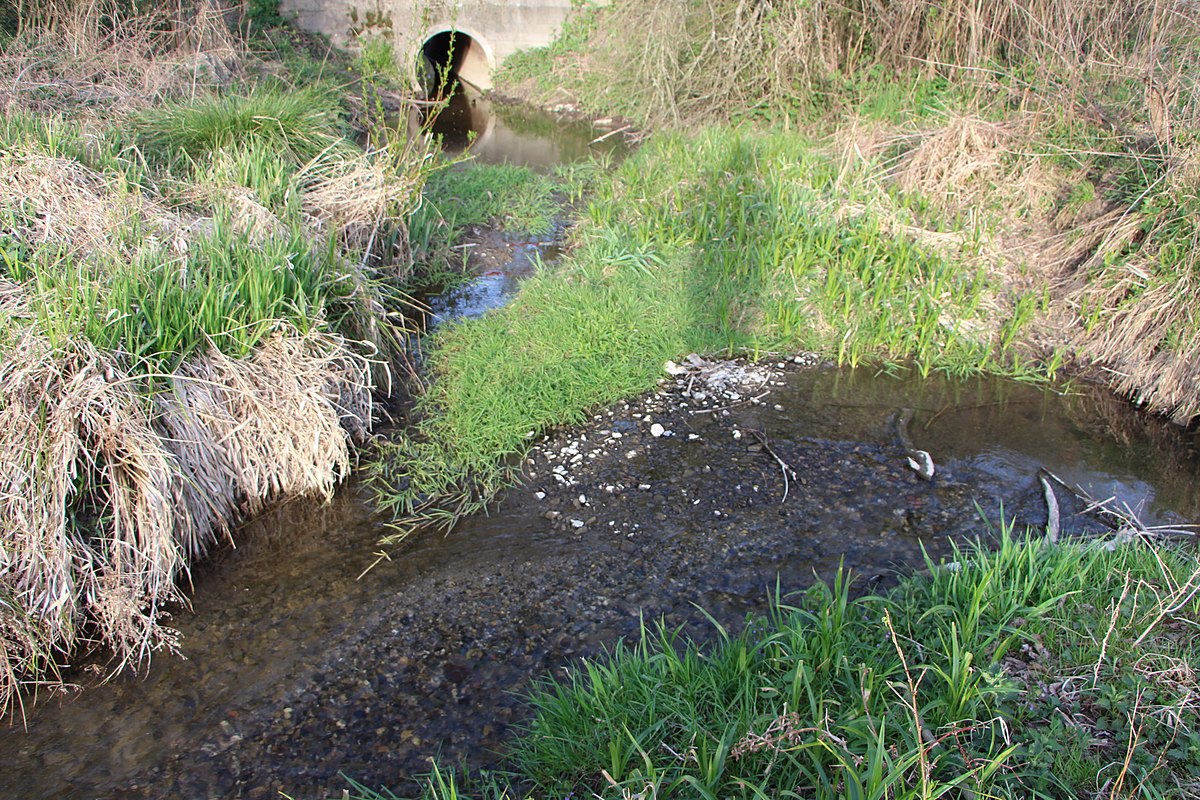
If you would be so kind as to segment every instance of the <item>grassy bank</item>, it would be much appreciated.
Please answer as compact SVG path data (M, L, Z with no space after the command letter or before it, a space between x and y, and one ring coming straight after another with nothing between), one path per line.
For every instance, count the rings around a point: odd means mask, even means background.
M816 350L842 363L884 362L928 372L938 370L966 374L988 371L1021 377L1052 374L1056 361L1034 361L1018 343L1042 296L1013 294L979 267L962 267L975 258L979 244L968 234L936 234L917 227L913 214L861 171L847 169L800 136L713 129L697 135L659 135L608 177L596 180L564 263L529 279L511 305L481 319L462 322L438 333L429 351L431 385L419 408L423 420L411 434L387 446L370 469L382 503L403 519L428 519L430 511L447 523L484 502L509 478L504 459L522 453L532 431L581 420L592 408L653 387L665 360L692 353L752 353Z
M797 596L776 598L771 613L734 635L718 629L709 645L685 641L671 631L648 623L640 639L616 646L605 658L575 665L561 678L543 681L529 696L534 715L511 747L511 772L469 776L435 772L424 798L570 797L875 798L989 797L993 798L1190 797L1200 788L1200 734L1196 730L1196 587L1200 576L1192 555L1137 544L1110 549L1098 541L1055 545L1002 532L996 541L958 552L954 560L907 579L887 595L852 598L846 576Z
M1040 342L1064 347L1076 367L1095 375L1146 407L1185 423L1200 413L1196 307L1197 130L1200 15L1190 3L1140 4L1008 0L981 7L952 0L933 3L803 3L756 6L721 0L714 2L616 2L604 8L582 6L554 45L507 60L496 82L502 91L538 102L571 103L596 114L619 114L653 128L735 125L804 131L835 157L871 174L897 201L914 209L916 226L935 233L965 233L977 239L991 273L1019 290L1045 291L1049 301L1037 317Z
M293 49L284 60L263 59L227 24L231 17L204 3L137 15L124 5L65 1L28 4L0 48L0 422L0 710L15 700L18 687L56 686L58 665L88 645L112 647L117 665L142 665L155 651L176 646L164 617L190 562L230 536L234 523L279 498L303 494L328 495L351 468L354 444L365 439L373 423L373 392L386 384L405 335L398 313L414 271L405 224L430 168L423 141L396 134L364 150L355 139L383 75L345 60L331 76L356 68L357 95Z

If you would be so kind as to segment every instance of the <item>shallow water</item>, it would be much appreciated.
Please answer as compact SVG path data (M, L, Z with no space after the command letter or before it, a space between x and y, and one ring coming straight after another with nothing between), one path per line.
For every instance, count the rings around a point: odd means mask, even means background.
M1037 469L1045 468L1098 498L1114 496L1153 522L1194 521L1200 514L1197 437L1146 416L1101 391L1061 394L1007 382L895 379L863 371L820 368L780 372L762 404L735 404L723 414L682 407L670 391L609 409L581 430L597 448L611 451L571 467L570 486L556 479L551 456L579 438L563 434L542 442L528 464L526 485L506 494L491 514L466 520L449 537L422 531L381 558L376 542L388 532L351 481L327 506L299 499L245 525L231 547L194 569L191 607L176 610L183 659L161 653L145 675L122 674L100 684L104 661L84 658L71 676L85 691L38 699L26 721L0 731L0 793L11 798L272 797L341 797L343 771L369 784L405 789L435 756L478 766L496 763L510 729L523 718L519 695L539 676L555 672L635 631L643 614L703 635L707 625L697 606L731 627L749 611L759 610L775 582L794 590L844 564L870 580L885 580L895 567L919 563L922 545L936 553L984 528L977 512L1037 528L1046 522ZM532 266L532 244L516 248L518 260L431 304L436 319L476 314L502 303ZM910 435L939 465L934 482L922 482L906 468L892 422L899 408L913 408ZM503 159L542 164L590 151L590 129L572 144L510 146ZM782 500L778 466L732 432L760 431L806 480ZM1080 506L1062 492L1068 528L1095 527L1095 520L1070 515ZM493 159L486 144L505 140L495 125L472 145L482 159ZM646 415L668 425L676 436L654 439Z
M1036 470L1042 466L1098 496L1111 493L1158 521L1195 520L1200 492L1194 438L1121 408L1102 395L1065 396L999 381L897 380L860 371L820 369L791 373L763 404L738 407L728 416L659 410L654 399L593 422L592 431L626 429L619 448L637 447L637 458L600 459L564 496L585 493L593 498L579 514L596 516L582 533L549 523L533 493L550 475L535 458L527 486L508 493L495 513L468 520L449 536L420 533L370 570L384 527L349 485L327 506L296 500L244 527L238 545L196 569L192 609L176 612L186 660L161 655L144 677L126 675L57 700L42 698L28 715L28 731L13 726L0 734L0 792L9 797L271 796L278 789L303 798L339 794L339 769L378 784L402 787L437 754L485 765L521 712L516 693L536 677L633 633L642 612L702 630L693 602L729 626L760 606L770 586L798 587L844 563L865 576L885 575L897 565L916 563L922 543L938 553L948 540L981 528L972 507L1037 527L1046 521ZM729 440L732 429L760 430L809 480L782 506L775 466ZM911 438L934 455L940 472L930 485L915 479L903 465L889 419L899 406L914 408ZM652 441L642 434L643 412L668 421L677 436ZM603 500L601 486L625 480L631 488L626 495ZM1127 426L1098 427L1097 402L1109 418L1128 413ZM92 685L96 678L81 670L74 679Z
M543 170L559 165L601 156L621 157L628 147L619 135L609 135L611 130L596 127L586 121L566 121L542 112L518 106L495 103L472 89L464 89L451 96L431 125L432 133L442 138L444 149L453 154L471 155L480 163L495 164L506 163Z

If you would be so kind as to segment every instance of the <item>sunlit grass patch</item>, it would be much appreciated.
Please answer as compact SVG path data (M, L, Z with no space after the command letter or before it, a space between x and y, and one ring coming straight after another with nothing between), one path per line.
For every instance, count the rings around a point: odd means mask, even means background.
M966 374L986 371L1026 376L1033 369L1014 348L1022 318L999 298L985 272L961 268L905 234L903 212L890 204L886 194L866 181L847 180L836 164L807 142L790 136L755 136L719 128L694 137L660 136L599 183L576 231L568 259L528 281L509 307L441 330L429 348L432 388L419 407L424 421L399 444L385 445L373 468L379 502L403 517L436 504L439 494L452 493L454 509L478 508L504 481L501 459L524 452L531 431L579 420L591 408L651 387L664 360L692 353L816 350L850 366L869 361Z
M408 219L415 278L421 287L440 287L462 279L463 241L473 229L489 227L517 237L550 237L563 211L560 194L579 190L577 182L540 174L525 166L479 164L468 162L440 161L425 181L421 202Z
M884 596L856 596L846 574L796 595L774 596L768 616L750 619L736 635L718 627L706 643L687 638L660 623L645 622L638 638L541 681L528 696L533 716L511 745L508 771L481 776L436 769L425 786L424 798L570 797L825 798L1073 798L1105 789L1147 798L1188 796L1200 767L1196 727L1196 637L1179 634L1197 621L1197 568L1187 555L1143 541L1111 549L1102 541L1051 542L1001 529L992 540L956 549L949 562L931 563Z

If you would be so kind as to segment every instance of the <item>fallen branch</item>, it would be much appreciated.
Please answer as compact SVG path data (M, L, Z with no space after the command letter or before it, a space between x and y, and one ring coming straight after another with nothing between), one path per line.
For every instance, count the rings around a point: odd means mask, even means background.
M1059 506L1051 484L1047 477L1048 473L1044 470L1039 470L1039 479L1042 485L1048 510L1048 517L1046 533L1048 539L1053 545L1058 542L1060 530L1060 517Z
M789 474L792 479L797 479L797 475L793 468L778 455L771 447L767 437L763 431L751 430L750 432L758 441L766 452L774 458L780 467L784 482L785 488L781 504L786 503L789 491Z

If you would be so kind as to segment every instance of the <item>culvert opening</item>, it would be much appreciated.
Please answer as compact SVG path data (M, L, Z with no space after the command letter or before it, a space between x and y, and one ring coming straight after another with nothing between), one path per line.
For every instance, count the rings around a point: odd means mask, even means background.
M456 80L482 90L490 87L490 73L489 62L484 45L469 35L457 30L448 30L432 35L422 46L421 53L425 63L424 87L429 94L440 95L453 88Z

